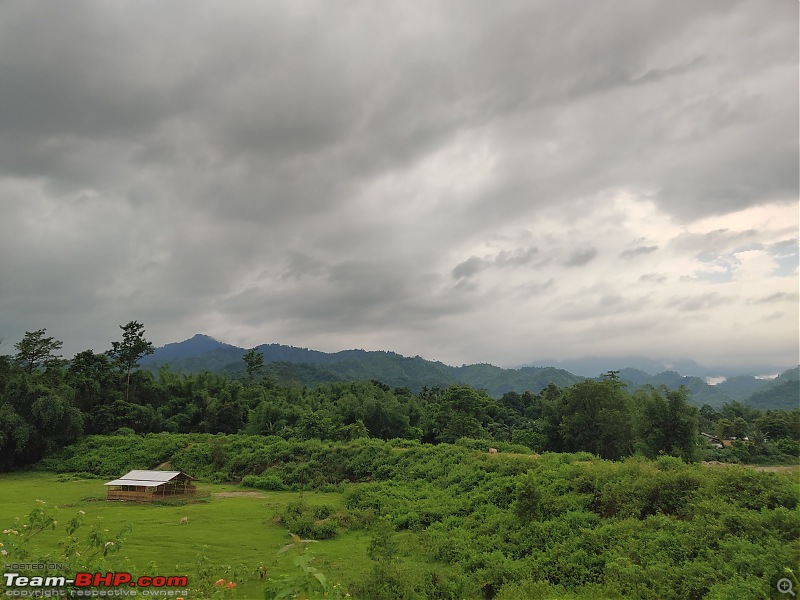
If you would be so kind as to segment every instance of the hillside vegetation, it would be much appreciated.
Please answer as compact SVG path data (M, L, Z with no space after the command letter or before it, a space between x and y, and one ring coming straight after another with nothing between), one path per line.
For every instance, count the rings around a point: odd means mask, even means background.
M417 357L410 358L391 352L349 350L331 353L276 344L265 344L255 348L263 357L266 374L282 382L297 382L311 386L338 381L378 380L392 387L406 387L416 393L427 387L444 387L459 383L485 390L493 397L498 398L508 391L538 393L551 383L563 388L586 378L559 368L539 366L505 369L489 364L478 364L455 367ZM686 387L691 393L688 401L698 407L707 404L716 408L735 401L749 403L749 398L758 391L765 390L752 406L761 409L783 408L788 409L800 406L800 384L775 396L769 380L743 375L732 377L717 385L710 385L702 377L682 375L675 371L663 371L655 375L619 364L621 378L632 390L645 385L657 387L664 385L671 389ZM242 360L247 350L219 342L198 333L191 339L156 349L154 355L143 358L142 365L155 375L160 367L166 364L174 371L193 374L206 370L237 378L246 376L246 368ZM796 367L781 375L774 382L798 379ZM794 405L787 405L787 398L793 399Z
M39 465L53 471L114 476L129 469L164 463L212 481L234 480L259 490L320 490L342 494L341 508L297 505L287 506L278 518L287 529L323 542L364 528L372 537L368 554L374 566L368 575L345 581L347 591L358 598L660 598L769 598L776 582L797 562L800 545L800 516L795 478L743 468L711 469L669 457L607 461L586 453L531 455L509 446L490 456L486 444L472 440L434 446L406 440L355 440L350 442L290 441L278 437L159 434L140 436L90 436Z
M496 399L483 389L464 384L422 387L417 393L405 386L393 387L379 380L323 383L312 387L271 375L261 353L253 349L243 355L243 378L205 371L195 374L178 373L163 365L156 376L138 368L138 361L152 349L143 337L142 325L134 322L125 327L123 342L115 342L108 353L81 352L67 363L52 354L60 343L44 336L44 329L27 335L15 357L0 357L0 471L23 467L87 434L109 434L117 431L278 435L285 439L351 440L360 438L405 439L430 443L452 443L462 438L511 443L536 451L569 452L586 451L604 458L617 459L636 454L652 458L667 454L693 462L703 457L732 462L790 463L800 454L800 411L760 411L736 402L717 407L692 407L690 388L646 385L628 386L615 371L595 380L584 380L558 385L563 373L556 370L527 368L515 372L521 377L544 377L548 384L538 392L509 390ZM490 384L498 369L489 365L462 366L460 374ZM712 452L698 436L699 430L737 441L720 452ZM387 354L371 358L397 364ZM403 359L409 365L422 365L422 359Z

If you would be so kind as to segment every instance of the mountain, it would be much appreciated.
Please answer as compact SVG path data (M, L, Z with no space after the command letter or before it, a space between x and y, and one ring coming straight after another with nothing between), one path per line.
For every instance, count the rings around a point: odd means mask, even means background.
M800 368L796 367L783 373L753 394L743 403L759 410L778 409L792 410L800 409Z
M779 409L791 410L800 408L800 384L797 367L786 371L773 380L761 379L751 376L740 376L732 377L716 385L711 385L699 377L684 376L674 371L666 371L653 376L640 370L627 368L620 370L619 376L628 386L630 392L647 385L658 387L662 385L675 390L682 385L688 388L691 393L690 402L698 407L707 404L717 409L724 404L736 401L760 410Z
M653 375L642 370L629 367L619 370L619 377L630 386L656 385L654 381Z
M170 363L179 359L204 355L215 350L224 349L238 349L226 343L220 342L209 336L201 334L196 334L191 338L180 342L165 344L167 345L155 349L154 353L145 357L140 361L143 366L158 364Z
M737 401L742 402L766 386L770 385L770 380L764 379L760 379L754 376L740 375L739 376L731 377L716 385L715 388Z
M537 360L535 364L557 367L584 377L594 377L612 370L619 370L630 368L653 375L667 371L679 372L684 376L691 376L704 378L711 377L718 377L735 378L739 376L752 376L764 373L777 373L787 370L787 365L750 364L744 365L702 365L692 360L687 359L667 360L656 360L646 357L638 356L590 357L560 360L555 359Z
M614 370L632 369L651 375L668 371L679 371L685 375L702 377L709 373L709 369L691 360L683 359L672 361L653 360L647 357L635 356L624 356L620 357L587 357L575 359L539 361L539 363L552 365L586 377L594 377L599 374Z
M703 378L692 376L685 376L675 371L669 370L653 375L637 369L626 368L620 370L619 375L623 382L628 383L628 392L633 392L642 387L649 385L658 388L663 385L670 389L677 389L684 385L691 393L689 400L691 404L699 406L706 404L717 408L727 403L731 403L734 399L718 386L709 385Z
M456 367L418 357L409 357L386 351L346 350L332 353L272 343L259 346L258 350L264 354L265 374L283 383L294 382L312 386L327 382L375 379L393 387L405 387L416 393L424 388L443 387L460 382L485 391L498 398L507 392L539 392L551 383L563 388L587 377L553 366L526 366L515 369L506 369L489 364L475 364ZM597 359L583 364L582 373L590 369L593 377L610 370L619 370L619 375L631 392L645 385L675 389L683 385L691 391L690 402L698 406L708 404L714 407L737 401L762 409L783 407L798 408L799 398L797 368L787 371L773 381L758 379L752 375L730 377L718 385L711 385L700 375L684 375L672 369L664 369L653 375L643 369L627 366L620 368L619 359ZM186 341L164 345L141 362L143 366L155 374L163 364L178 372L195 373L205 370L224 373L234 377L245 377L245 366L242 359L247 350L198 334ZM664 363L633 357L634 363L651 368ZM690 361L680 361L694 371L701 368Z
M564 370L551 367L523 367L519 369L504 369L488 364L474 364L456 368L450 367L451 371L459 382L467 384L478 389L486 389L493 397L501 397L504 393L512 391L520 393L527 391L538 393L552 383L560 387L566 387L584 379Z
M406 357L393 352L379 351L351 350L330 353L272 343L258 346L258 350L263 353L268 374L283 382L296 381L308 385L338 381L375 379L393 387L405 387L417 393L424 387L445 387L452 384L463 383L482 389L497 397L508 391L523 392L527 390L539 392L550 383L563 387L584 379L560 369L549 367L527 367L519 369L505 369L487 364L453 367L418 357ZM175 371L195 373L205 370L225 373L232 376L244 376L245 368L242 358L247 350L219 342L210 337L197 334L191 339L159 348L141 364L155 374L161 365L166 364Z

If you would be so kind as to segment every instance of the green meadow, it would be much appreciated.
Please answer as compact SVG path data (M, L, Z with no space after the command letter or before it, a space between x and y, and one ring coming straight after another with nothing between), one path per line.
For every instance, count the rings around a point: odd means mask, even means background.
M256 570L263 563L271 576L292 570L290 556L277 554L291 540L285 527L273 519L288 503L302 498L309 505L341 505L341 495L337 493L303 492L253 492L234 485L199 483L199 501L180 505L105 501L104 479L73 479L49 473L0 474L0 527L18 529L25 515L38 505L50 511L59 523L55 531L44 531L30 542L33 560L48 561L59 555L59 545L65 537L63 526L81 510L85 512L84 526L98 525L112 536L128 524L131 528L112 565L124 565L134 575L187 575L191 586L193 575L202 567L218 574L218 578L237 581L236 598L263 598L265 587ZM309 546L308 552L314 556L314 564L334 583L364 576L372 565L365 554L369 536L362 531L354 531ZM180 523L185 516L189 523Z

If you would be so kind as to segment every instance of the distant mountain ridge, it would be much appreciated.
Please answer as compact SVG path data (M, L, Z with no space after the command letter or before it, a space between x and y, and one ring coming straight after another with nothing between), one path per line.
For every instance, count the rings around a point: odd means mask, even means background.
M574 359L548 359L536 361L536 364L544 364L569 371L578 375L589 377L593 377L597 374L619 369L623 367L636 369L652 375L668 371L678 372L685 376L692 376L704 378L711 376L721 376L729 379L740 376L751 377L769 374L776 374L787 370L788 365L781 366L769 364L757 364L753 363L746 366L724 365L702 365L690 359L666 360L656 360L646 357L639 356L603 357L590 357Z
M800 385L796 368L788 370L774 381L758 378L754 375L741 375L730 377L718 385L710 385L702 376L681 374L674 370L665 370L653 375L640 368L613 366L609 359L598 359L595 364L610 368L595 372L589 377L552 366L526 366L515 369L505 369L489 364L477 364L455 367L418 357L408 357L389 351L346 350L331 353L272 343L258 346L258 350L263 353L267 374L284 382L295 381L308 385L337 381L375 379L393 387L405 387L417 393L420 389L462 383L485 390L496 398L507 392L541 392L550 382L563 388L588 378L596 378L608 370L619 370L620 377L632 391L641 386L665 386L674 389L684 385L690 390L692 403L698 405L707 404L716 407L736 400L760 409L779 408L800 408ZM164 364L179 372L195 373L205 370L224 373L236 377L245 375L244 360L245 349L221 342L203 334L197 334L188 340L164 345L140 362L154 373ZM664 363L631 357L639 365L660 366ZM702 367L691 361L675 362L689 366L693 372L700 373Z
M156 363L161 364L182 358L200 356L218 349L239 349L234 346L219 341L209 336L202 334L196 334L191 338L181 342L169 343L156 349L154 354L148 356L141 360L141 364L147 364Z
M486 364L469 365L454 367L419 357L407 357L387 351L347 350L331 353L271 343L258 346L258 350L263 353L268 373L285 381L299 381L309 386L332 381L375 379L394 387L406 387L417 393L424 387L446 386L462 382L486 390L492 395L499 396L508 391L541 391L551 382L561 386L567 386L585 379L562 370L546 367L528 367L510 370ZM164 363L178 372L196 373L205 370L240 376L245 372L243 358L246 350L198 334L188 340L156 349L154 353L141 361L142 365L154 372Z

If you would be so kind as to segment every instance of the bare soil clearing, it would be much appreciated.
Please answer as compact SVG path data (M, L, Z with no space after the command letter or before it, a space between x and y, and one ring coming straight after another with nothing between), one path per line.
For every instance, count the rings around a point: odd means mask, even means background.
M258 498L262 499L269 498L269 496L262 494L258 492L242 491L231 491L229 492L218 492L212 493L212 497L218 497L222 498L231 497L243 497Z
M800 465L768 466L762 466L745 464L725 463L717 461L704 461L701 463L705 466L714 467L728 467L741 466L752 469L756 471L769 472L792 472L792 471L800 473Z

